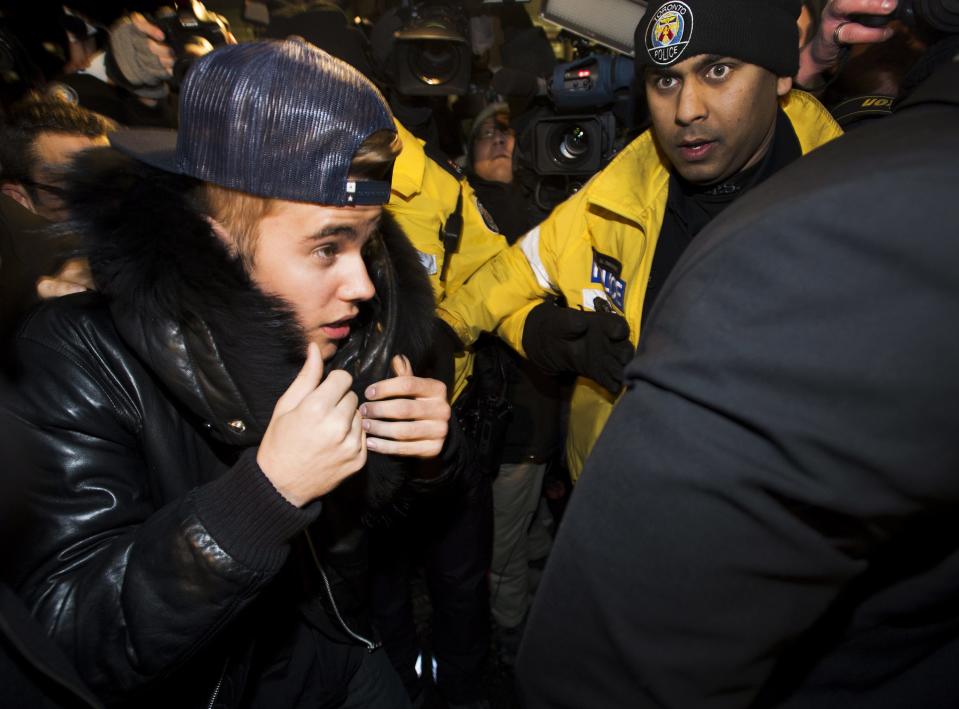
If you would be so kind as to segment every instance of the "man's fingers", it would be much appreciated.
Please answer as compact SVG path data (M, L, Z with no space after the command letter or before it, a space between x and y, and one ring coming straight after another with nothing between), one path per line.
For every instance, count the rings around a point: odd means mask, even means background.
M148 21L142 14L136 12L131 14L130 18L134 26L140 31L152 39L162 43L166 39L162 30Z
M38 279L36 287L37 296L43 299L52 299L86 291L88 289L85 285L61 278L45 276Z
M824 14L828 17L836 17L840 19L844 19L850 14L855 14L859 13L884 15L893 12L897 6L897 0L832 0L824 11Z
M415 441L410 442L376 438L367 436L366 441L366 449L382 454L408 457L427 458L433 458L440 454L444 440Z
M852 22L843 25L836 30L835 38L843 45L862 44L869 44L881 42L888 40L894 33L894 29L887 27L874 28Z
M408 399L416 399L425 398L446 400L446 386L438 380L411 376L402 376L394 378L380 381L368 387L364 394L365 398L369 401L375 401L400 397Z
M299 373L281 397L277 401L274 411L275 415L282 415L294 409L312 392L318 387L323 375L323 365L318 346L314 343L309 343L307 351L307 358Z
M450 409L444 398L418 400L406 398L400 398L377 402L367 401L360 408L361 414L367 419L402 421L434 419L448 420Z
M625 318L614 314L598 314L595 316L604 318L603 327L606 334L609 339L614 342L619 342L625 340L629 337L629 326Z
M364 419L363 424L363 429L369 437L399 441L440 440L444 438L448 432L448 422L435 420L397 421L388 421Z
M413 370L410 362L408 358L402 355L396 355L392 361L392 367L395 374L399 377L409 376L408 377L413 376Z

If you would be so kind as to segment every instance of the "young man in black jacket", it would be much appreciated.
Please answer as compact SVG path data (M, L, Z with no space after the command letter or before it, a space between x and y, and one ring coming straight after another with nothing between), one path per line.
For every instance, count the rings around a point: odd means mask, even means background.
M85 239L98 292L71 296L43 306L23 325L15 342L19 376L11 406L24 427L26 453L5 465L32 466L26 504L34 521L26 531L15 580L33 614L77 666L81 677L108 703L141 706L405 706L406 694L368 629L365 617L365 525L385 518L392 499L418 475L436 480L463 465L457 447L447 440L449 412L444 383L412 374L428 348L433 296L413 248L380 211L389 196L388 173L398 149L391 113L376 88L350 67L300 40L227 46L196 62L181 88L180 131L124 131L111 136L113 150L94 151L79 161L69 197L76 231Z

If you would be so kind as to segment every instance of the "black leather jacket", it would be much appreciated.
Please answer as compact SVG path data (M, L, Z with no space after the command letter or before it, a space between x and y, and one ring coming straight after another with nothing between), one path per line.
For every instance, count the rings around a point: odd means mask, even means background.
M286 503L255 464L255 451L275 402L302 364L303 340L284 307L251 287L239 265L226 254L189 198L191 184L106 155L79 166L94 175L95 188L74 187L81 219L71 227L86 235L99 293L73 296L43 305L28 318L16 337L17 391L8 403L23 424L27 454L5 464L33 468L27 499L33 521L23 537L17 581L31 611L77 666L84 681L109 702L133 705L179 706L234 705L251 690L248 675L298 652L293 646L310 637L320 666L336 677L339 647L362 647L372 641L363 622L365 535L360 520L370 498L385 499L403 482L404 470L373 456L365 472L330 495L300 510ZM381 243L402 280L401 339L392 348L417 355L428 342L433 297L415 254L401 233L386 225ZM456 446L446 448L448 473L461 463Z

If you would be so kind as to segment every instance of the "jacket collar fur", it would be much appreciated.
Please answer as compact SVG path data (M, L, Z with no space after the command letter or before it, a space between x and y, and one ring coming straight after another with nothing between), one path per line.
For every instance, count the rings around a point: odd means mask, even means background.
M247 446L259 443L276 402L303 364L306 340L285 303L256 289L240 264L216 238L196 199L196 180L156 170L107 148L88 152L78 160L71 184L72 221L67 228L81 235L98 289L109 298L113 318L123 338L178 400L198 417L210 435L229 445ZM367 262L378 296L361 308L360 324L341 349L361 391L374 378L385 376L390 356L402 352L415 363L428 352L431 337L433 298L428 279L412 246L397 225L385 215L377 242Z

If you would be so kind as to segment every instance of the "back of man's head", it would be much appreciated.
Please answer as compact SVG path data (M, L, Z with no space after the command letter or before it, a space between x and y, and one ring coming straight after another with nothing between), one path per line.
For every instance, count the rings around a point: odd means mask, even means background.
M105 117L76 105L55 99L38 98L26 100L14 106L8 113L0 130L0 177L3 181L28 183L33 179L37 161L35 150L37 138L43 133L52 133L100 139L116 128L115 124Z

